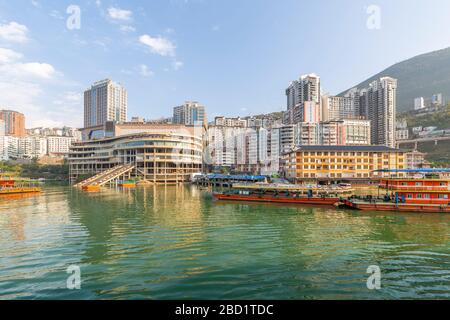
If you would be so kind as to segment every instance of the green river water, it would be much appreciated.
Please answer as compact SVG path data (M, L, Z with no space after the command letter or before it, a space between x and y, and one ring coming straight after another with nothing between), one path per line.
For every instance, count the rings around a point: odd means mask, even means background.
M320 208L292 205L279 205L214 201L209 193L192 186L159 186L126 190L106 189L100 193L87 193L68 187L46 187L42 195L20 199L0 198L0 299L396 299L400 298L437 299L450 299L450 214L405 214L362 212L324 207ZM377 265L381 270L381 290L369 290L366 284L368 278L367 267ZM81 289L69 290L66 284L69 266L80 267Z

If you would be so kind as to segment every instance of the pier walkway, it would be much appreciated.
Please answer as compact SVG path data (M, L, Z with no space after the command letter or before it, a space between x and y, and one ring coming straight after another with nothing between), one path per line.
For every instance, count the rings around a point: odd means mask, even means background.
M102 186L134 170L135 166L133 165L119 165L98 174L75 185L75 187L80 187L80 188L88 186Z

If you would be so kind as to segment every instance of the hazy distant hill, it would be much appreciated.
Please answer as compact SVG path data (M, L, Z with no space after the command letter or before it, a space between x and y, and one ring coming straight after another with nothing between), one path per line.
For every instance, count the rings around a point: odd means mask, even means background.
M357 85L358 88L362 88L367 87L369 83L383 76L390 76L398 79L398 87L397 101L398 111L405 111L413 109L414 105L414 99L417 97L431 98L434 93L442 93L448 103L450 96L450 48L445 49L417 56L394 65L365 81Z

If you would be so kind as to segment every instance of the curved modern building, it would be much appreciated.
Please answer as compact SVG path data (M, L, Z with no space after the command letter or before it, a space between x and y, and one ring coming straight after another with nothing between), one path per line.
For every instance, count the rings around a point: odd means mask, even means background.
M131 133L110 138L73 143L69 153L70 177L71 184L76 181L105 171L119 165L129 164L135 167L132 175L140 179L156 183L172 183L188 181L192 174L202 172L202 158L203 144L201 134L196 133L194 129L188 127L158 126L144 132Z

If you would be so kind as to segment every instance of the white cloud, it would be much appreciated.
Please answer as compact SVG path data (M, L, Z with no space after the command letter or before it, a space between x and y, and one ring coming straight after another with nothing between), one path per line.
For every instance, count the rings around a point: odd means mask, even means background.
M44 79L51 79L56 75L56 71L52 65L45 63L32 62L30 63L16 63L10 64L0 65L0 72L6 75L20 79L25 79L29 77Z
M161 36L156 37L152 37L149 35L143 35L139 37L139 41L143 44L149 47L151 52L163 56L175 56L175 52L176 46L169 40L165 38L159 37Z
M48 63L30 62L25 63L18 61L23 58L23 55L10 49L0 48L0 72L3 77L8 78L13 78L26 80L29 77L44 79L50 79L54 77L57 73L54 67Z
M9 49L4 48L0 48L0 65L3 64L10 63L21 59L23 56L22 54Z
M50 16L56 19L63 20L64 18L61 13L57 10L53 10L50 12Z
M121 69L121 71L119 71L123 74L128 75L133 75L133 71L126 69Z
M152 76L154 73L150 70L149 69L147 65L143 64L139 66L140 70L139 72L142 76L147 77Z
M135 27L127 25L121 25L120 27L120 31L125 32L134 32L136 31Z
M67 81L49 81L61 74L55 70L53 66L47 63L33 62L24 62L22 54L9 49L0 48L0 94L0 105L19 111L24 113L27 121L26 125L29 127L52 124L80 125L82 122L82 99L81 94L74 91L67 91L55 99L51 93L54 88L59 93L69 85ZM74 84L70 84L72 89Z
M172 66L174 70L178 70L183 67L184 63L180 61L174 61L172 64Z
M19 65L19 69L20 69L24 72L37 77L42 78L49 79L53 77L56 73L56 71L52 65L45 63L41 63L33 62L31 63L24 63Z
M13 21L8 24L0 24L0 38L2 38L5 40L12 42L23 43L27 41L29 39L27 38L28 28L25 26Z
M32 103L33 99L40 95L42 92L41 88L36 84L20 81L9 81L6 79L0 79L0 91L3 93L0 96L0 104L3 106L8 106L8 108L25 108L30 111L34 111L37 109L31 106L34 104Z
M83 96L80 92L68 91L67 91L52 102L56 105L72 105L79 106L81 107Z
M30 126L27 127L30 128L42 128L40 127L49 128L59 128L65 126L66 124L61 121L56 121L46 118L48 119L44 119L34 120L32 121Z
M132 11L127 10L123 10L119 8L111 7L109 8L108 9L108 15L111 19L116 20L125 21L129 21L132 19L132 15L133 15Z

